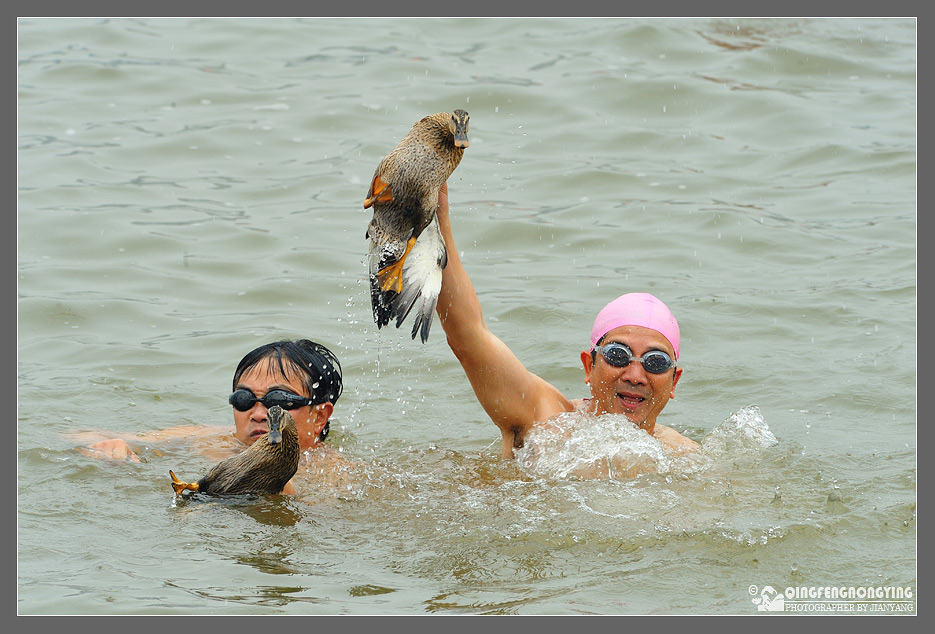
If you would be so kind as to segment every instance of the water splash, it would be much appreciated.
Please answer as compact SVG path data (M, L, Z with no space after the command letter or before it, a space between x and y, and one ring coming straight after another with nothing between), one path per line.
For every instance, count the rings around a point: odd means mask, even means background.
M702 441L702 452L710 458L736 457L741 454L747 454L776 445L778 441L767 425L757 405L750 405L730 414L728 418L708 434Z
M548 424L538 427L526 436L523 448L517 450L515 456L521 468L530 475L542 477L609 478L631 478L643 473L667 473L671 467L671 459L660 442L637 427L624 416L612 414L595 416L582 412L572 412L559 415Z
M748 455L775 445L778 441L769 429L758 407L753 405L734 412L702 440L700 451L679 455L669 452L660 441L650 436L622 415L611 414L596 416L583 412L572 412L559 415L548 424L537 427L526 436L523 448L516 450L515 456L522 471L533 477L595 479L621 479L634 478L643 474L683 474L701 471L722 459Z

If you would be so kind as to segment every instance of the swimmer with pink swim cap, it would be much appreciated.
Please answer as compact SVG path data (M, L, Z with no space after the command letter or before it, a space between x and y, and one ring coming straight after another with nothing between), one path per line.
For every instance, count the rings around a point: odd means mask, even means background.
M596 414L623 414L633 423L658 438L663 430L671 439L693 443L673 430L656 424L656 419L671 398L682 373L676 365L680 347L680 331L677 321L666 305L653 295L646 293L627 293L608 303L598 314L593 325L590 340L590 350L581 352L580 356L585 372L585 380L591 387L591 398L585 400L588 412Z
M576 412L598 415L620 415L648 433L673 454L697 450L700 445L670 427L657 423L656 419L671 398L683 372L676 364L680 351L680 329L674 316L661 300L647 293L627 293L610 302L598 314L592 329L589 348L579 353L590 394L588 398L569 398L549 382L528 370L508 346L491 332L484 320L480 302L455 244L449 217L448 192L446 184L440 191L437 217L448 255L436 310L447 337L447 343L464 370L478 400L501 433L501 457L513 458L515 449L522 448L529 433L538 429L574 435L577 427L561 414Z

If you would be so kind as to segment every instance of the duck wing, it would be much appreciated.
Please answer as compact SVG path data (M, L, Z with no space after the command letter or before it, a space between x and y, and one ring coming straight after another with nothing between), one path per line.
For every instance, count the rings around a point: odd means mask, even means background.
M411 333L413 340L419 333L422 343L427 342L442 281L442 272L447 263L447 252L438 224L437 218L433 218L411 249L402 268L400 290L383 290L379 283L379 279L373 272L379 266L371 264L371 296L374 318L380 328L395 319L397 329L417 306Z
M269 493L272 491L255 491L251 485L257 479L257 473L264 468L265 461L258 461L259 453L268 443L266 437L261 437L248 449L213 466L204 477L198 481L198 491L206 494L213 495L248 493Z

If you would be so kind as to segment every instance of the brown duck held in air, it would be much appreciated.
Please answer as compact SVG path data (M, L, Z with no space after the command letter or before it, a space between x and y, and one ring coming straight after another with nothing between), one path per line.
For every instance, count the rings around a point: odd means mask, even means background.
M412 329L412 339L419 332L423 343L427 340L441 284L441 273L447 263L447 253L437 225L436 212L439 190L459 164L468 145L469 114L458 108L451 113L443 112L427 116L417 122L395 148L381 160L374 174L364 205L364 209L373 207L373 217L368 226L371 297L374 319L380 329L394 319L398 329L416 303L421 298Z

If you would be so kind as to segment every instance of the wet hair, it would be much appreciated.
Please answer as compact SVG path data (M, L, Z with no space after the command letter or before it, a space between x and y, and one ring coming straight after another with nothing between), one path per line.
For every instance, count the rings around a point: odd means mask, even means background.
M237 385L244 373L266 359L275 360L280 373L285 377L290 369L301 377L307 393L315 405L327 402L336 403L343 391L343 382L342 369L339 361L332 351L323 345L307 339L295 340L284 340L268 343L253 350L242 358L233 374L232 389L236 390ZM329 433L330 421L321 431L320 440L324 440Z

